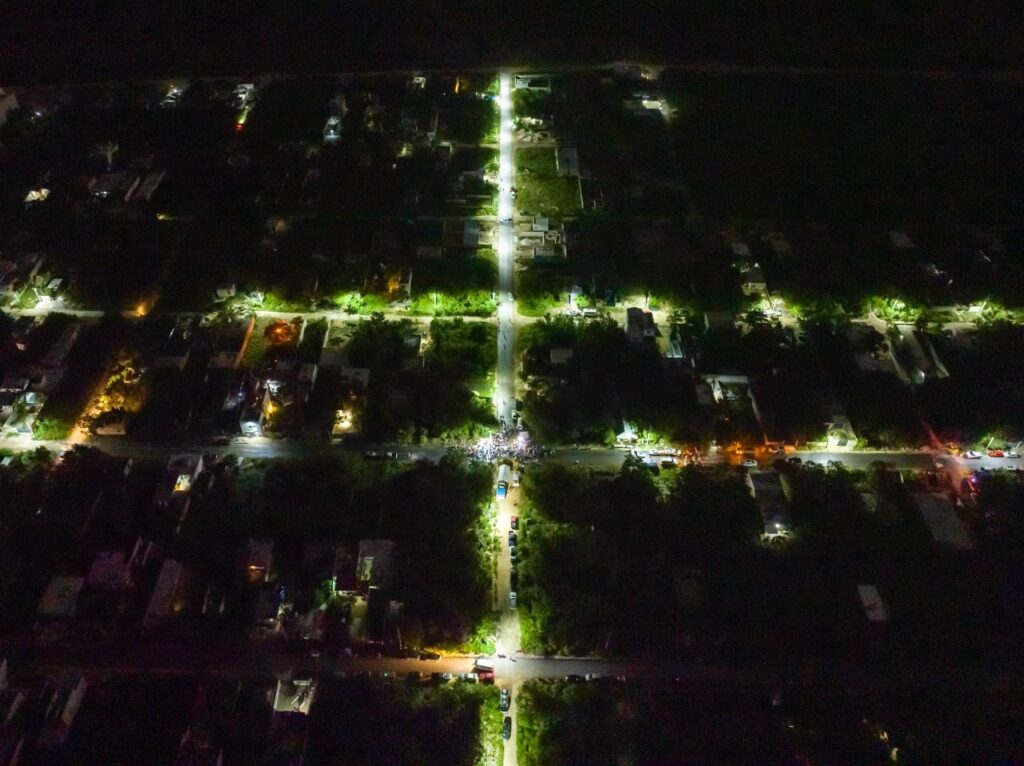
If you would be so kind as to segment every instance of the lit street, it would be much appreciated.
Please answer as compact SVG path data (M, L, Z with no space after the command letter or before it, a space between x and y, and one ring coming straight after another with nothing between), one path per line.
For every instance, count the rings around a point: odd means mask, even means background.
M1024 232L1019 225L1024 158L1011 131L1024 105L1023 37L976 5L942 14L956 22L938 46L895 37L907 29L943 30L935 15L884 11L875 23L747 10L712 26L660 20L626 3L446 12L444 3L410 3L376 18L375 6L230 16L233 31L163 19L105 26L69 17L64 59L95 56L96 40L135 41L79 75L54 76L53 25L9 36L32 61L0 85L0 712L0 764L375 763L450 766L729 763L1022 763L1024 620ZM253 42L293 64L219 71ZM330 56L302 61L319 33L334 39ZM371 48L416 61L373 63Z
M515 391L515 308L513 299L515 244L512 187L514 182L511 80L509 73L502 73L499 78L499 89L498 104L500 113L499 132L499 171L498 216L499 222L497 248L498 266L498 352L496 376L496 406L498 417L511 428Z

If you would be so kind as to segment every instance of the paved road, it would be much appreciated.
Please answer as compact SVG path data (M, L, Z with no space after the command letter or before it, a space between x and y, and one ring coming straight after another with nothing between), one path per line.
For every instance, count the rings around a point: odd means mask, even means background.
M499 185L498 208L499 225L497 246L498 266L498 354L496 374L496 406L498 417L511 426L513 404L515 397L515 323L516 313L513 299L514 279L515 238L512 220L513 215L512 184L514 183L511 98L511 76L507 73L502 73L499 78Z
M512 412L515 399L515 352L517 311L513 300L515 260L515 233L513 227L514 208L511 190L514 180L514 160L511 81L509 73L500 73L499 78L499 188L498 211L499 225L497 246L498 262L498 352L496 372L497 416L510 426L514 425ZM500 542L497 572L497 605L501 613L499 632L496 647L498 654L510 656L518 650L521 642L518 612L512 609L509 598L511 565L509 539L510 519L518 504L519 490L511 487L505 498L498 501L497 530ZM503 766L517 766L516 694L519 684L503 684L511 693L511 706L506 715L512 720L512 736L504 742ZM498 660L503 665L513 665L509 660ZM499 675L503 668L495 668Z
M499 657L496 661L496 682L500 687L510 689L510 708L506 715L512 719L512 736L504 744L504 766L518 766L516 726L516 697L522 680L516 674L520 662L527 662L526 659L509 659L517 656L521 643L521 635L518 609L512 609L509 595L512 591L510 578L511 564L508 532L511 527L511 516L517 514L520 498L520 489L510 487L506 497L498 502L497 524L500 543L497 583L498 605L501 614L496 650ZM548 664L535 667L534 671L561 673L561 666ZM527 673L532 669L526 668Z
M448 448L437 446L413 446L390 443L354 446L339 442L313 442L256 438L237 438L228 445L211 445L198 443L162 444L135 441L124 437L108 437L89 435L81 442L115 456L145 459L163 459L175 454L231 454L254 458L295 458L312 455L337 454L344 451L362 452L369 449L379 453L394 452L404 461L420 459L436 462L448 452ZM1024 459L987 458L972 460L926 451L876 452L802 452L796 453L805 463L810 461L824 465L833 460L853 469L865 469L879 460L901 470L933 470L939 466L960 476L979 469L1024 468ZM544 460L556 463L613 469L620 467L628 452L625 448L553 448ZM0 437L0 447L17 451L32 450L42 446L54 452L60 452L73 445L67 441L36 441L22 437ZM705 455L704 464L713 465L725 462L721 455ZM761 467L769 467L772 460L761 460Z

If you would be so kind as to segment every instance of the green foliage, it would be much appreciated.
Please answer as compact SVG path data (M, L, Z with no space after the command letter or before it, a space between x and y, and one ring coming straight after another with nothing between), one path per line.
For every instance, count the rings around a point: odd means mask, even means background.
M497 330L493 324L482 322L468 322L461 319L447 320L434 320L430 327L431 346L428 355L428 361L434 371L450 380L460 380L476 378L492 374L497 361Z
M566 266L557 265L553 266L544 266L532 266L524 271L519 276L518 294L516 307L519 312L527 316L541 317L553 309L568 306L568 296L569 278Z
M440 131L443 139L457 142L471 144L493 143L497 141L498 122L500 117L495 101L489 98L480 98L474 93L459 94L447 97L442 118L443 126Z
M923 306L915 304L904 298L875 296L868 299L865 306L865 312L872 312L885 322L915 323L921 317L924 310Z
M482 250L463 258L448 258L424 263L416 268L414 279L414 293L410 308L413 314L444 316L492 316L496 308L496 303L493 298L493 287L497 277L496 260L491 250Z
M405 468L348 456L284 461L246 461L241 470L226 469L207 495L195 500L202 513L190 516L182 535L180 555L192 565L217 578L238 576L231 568L237 547L250 537L274 539L280 551L301 551L307 542L341 542L354 553L363 538L394 539L399 550L394 597L406 603L406 617L417 622L426 645L458 646L473 636L483 637L488 629L478 627L487 617L491 554L483 531L493 490L488 466L445 459L439 464L421 462ZM310 582L314 604L334 604L329 582ZM287 553L277 565L287 570Z
M500 763L500 720L496 722L498 691L494 686L459 684L439 686L354 679L342 680L321 680L311 716L307 755L312 763L364 763L419 764L423 766L475 766L486 753L490 763Z
M530 117L538 119L548 118L552 114L553 98L551 94L542 90L522 89L517 89L512 92L512 99L513 113L518 117Z
M640 428L681 437L691 436L696 405L689 393L688 379L665 366L654 347L629 344L622 329L613 320L581 321L565 316L555 316L524 326L520 338L526 349L524 363L527 376L542 376L534 381L525 398L525 420L543 441L603 441L609 429L620 433L623 419L634 423ZM575 354L567 363L555 365L549 361L552 348L572 348Z
M497 615L491 614L483 617L477 625L475 630L468 638L462 648L465 653L477 655L489 655L495 652L496 640L499 624L499 619Z
M580 210L580 190L578 178L558 177L553 149L531 148L517 150L515 156L515 164L517 195L515 203L519 211L525 214L539 214L570 215Z
M454 321L439 323L437 339L440 348L429 350L421 363L416 357L416 346L406 342L417 331L410 320L388 322L378 313L356 327L348 348L353 365L370 367L371 375L367 395L359 415L363 433L374 438L401 438L406 441L430 438L454 440L480 435L494 424L494 417L487 403L474 396L469 386L475 377L492 370L496 351L495 327L487 323Z
M599 684L548 683L535 681L524 683L517 698L518 757L523 766L565 764L775 763L784 761L787 748L782 732L786 728L764 714L764 702L757 692L731 686L629 683L621 685L609 679Z
M340 310L349 314L369 315L375 312L381 312L387 310L387 301L382 297L373 293L362 294L358 292L348 292L336 296L335 303Z
M33 436L37 439L61 439L66 437L74 427L101 379L114 350L121 341L124 329L122 320L105 318L99 325L83 327L66 360L67 370L56 390L48 397L33 425Z
M75 424L75 419L51 417L38 417L33 424L33 438L43 441L54 440L61 440L67 438Z
M410 313L414 315L455 316L470 316L485 317L494 315L497 305L491 290L473 290L454 295L442 292L422 292L414 296L410 304Z
M982 434L996 432L1017 436L1024 433L1024 389L1019 383L1019 371L1024 363L1024 327L1006 322L997 322L983 325L970 335L967 343L951 343L940 336L930 336L937 352L950 374L949 378L928 380L916 391L922 402L929 422L945 441L951 440L964 443L974 443Z
M521 536L520 589L524 647L540 652L579 653L646 653L653 650L672 651L695 626L695 605L682 585L691 570L754 547L761 531L760 514L737 476L689 469L660 489L647 468L627 461L619 475L611 476L546 464L532 469L525 475L525 491L530 503Z

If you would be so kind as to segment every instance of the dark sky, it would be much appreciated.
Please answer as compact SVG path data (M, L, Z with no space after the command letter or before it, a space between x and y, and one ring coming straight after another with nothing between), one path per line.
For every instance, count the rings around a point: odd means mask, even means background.
M7 81L77 81L122 77L287 71L334 71L405 66L439 67L512 63L597 62L627 57L672 62L718 61L726 63L914 68L1014 68L1024 62L1024 12L1019 0L987 3L966 0L861 2L790 0L717 0L697 3L684 0L559 0L511 2L480 0L341 0L318 2L104 2L41 0L7 4L0 22L4 44L0 53L0 75Z

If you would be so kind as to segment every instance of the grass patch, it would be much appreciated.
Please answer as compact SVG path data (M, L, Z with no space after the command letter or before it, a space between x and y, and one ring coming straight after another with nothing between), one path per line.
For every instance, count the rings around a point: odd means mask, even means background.
M517 194L516 205L521 214L556 214L567 215L576 213L581 209L579 180L575 178L558 177L553 149L532 148L517 150L516 155L516 178Z

